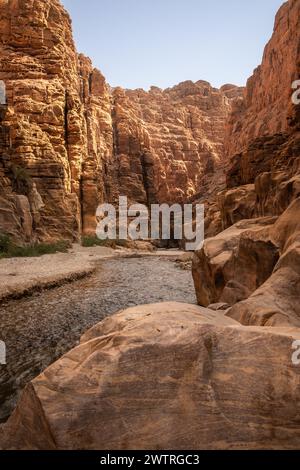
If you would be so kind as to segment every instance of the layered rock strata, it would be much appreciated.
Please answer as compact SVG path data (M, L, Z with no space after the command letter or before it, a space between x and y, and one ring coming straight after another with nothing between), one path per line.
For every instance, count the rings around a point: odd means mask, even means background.
M8 108L6 115L1 115L1 134L7 137L0 139L1 229L14 237L28 241L57 238L77 239L81 233L94 233L96 225L95 213L99 202L117 202L118 194L127 195L131 202L183 202L202 189L201 179L204 175L213 174L224 159L224 145L225 123L231 109L231 102L241 94L241 89L228 84L219 91L206 82L186 82L165 91L154 87L150 91L111 89L100 72L93 67L89 59L77 53L73 42L70 18L58 0L0 0L0 79L5 83Z
M226 146L227 154L232 156L227 174L227 188L211 201L206 219L207 233L214 236L221 228L225 231L206 241L202 249L195 253L193 273L199 303L204 306L221 301L232 307L228 314L244 324L273 325L299 325L300 312L298 299L300 290L298 245L299 229L297 222L300 215L300 106L292 101L293 81L300 76L300 50L299 45L300 1L291 0L283 5L277 14L273 35L265 50L262 64L248 81L244 100L238 99L239 113L235 108L230 118Z

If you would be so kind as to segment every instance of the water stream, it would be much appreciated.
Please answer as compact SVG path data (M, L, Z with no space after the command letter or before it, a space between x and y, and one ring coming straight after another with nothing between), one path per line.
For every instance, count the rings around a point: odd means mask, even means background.
M161 258L137 258L108 260L99 262L96 273L90 277L50 290L35 294L31 297L9 301L0 306L0 337L7 345L7 366L0 365L0 423L9 417L24 386L48 366L79 342L80 337L84 332L107 316L121 309L140 304L168 301L178 301L190 303L196 303L191 272L179 268L175 262Z

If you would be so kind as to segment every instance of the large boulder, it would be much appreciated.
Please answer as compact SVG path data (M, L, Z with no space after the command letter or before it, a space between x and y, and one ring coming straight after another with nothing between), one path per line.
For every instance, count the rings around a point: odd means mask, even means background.
M292 342L300 337L300 330L251 327L245 327L220 313L187 304L167 303L131 308L105 320L84 335L80 345L51 366L27 386L14 413L0 433L0 446L4 449L114 449L119 450L138 449L295 449L300 447L300 411L299 402L300 368L292 364Z
M270 237L270 230L276 219L271 217L266 217L259 219L244 220L239 222L212 238L207 239L201 249L195 252L193 263L193 276L198 304L206 307L214 303L222 302L232 305L247 298L262 284L266 281L271 274L278 259L278 248L272 241Z
M237 304L229 311L228 315L247 325L266 325L270 326L289 325L300 326L300 305L299 301L300 287L300 198L298 198L289 207L270 230L270 238L273 244L279 247L280 258L274 269L272 274L269 279L246 300Z
M241 186L237 188L227 190L220 193L218 197L218 202L220 210L223 230L233 225L237 222L244 219L250 219L255 217L256 213L256 200L257 198L255 190L255 186L252 184L248 184L250 185Z

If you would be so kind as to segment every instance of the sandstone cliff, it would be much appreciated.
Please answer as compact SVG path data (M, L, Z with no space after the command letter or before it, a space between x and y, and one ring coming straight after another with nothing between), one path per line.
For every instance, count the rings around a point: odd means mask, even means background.
M230 157L227 175L227 189L223 191L212 201L207 214L206 224L208 233L213 236L222 229L226 231L206 241L203 248L195 254L193 274L199 303L205 306L223 301L225 309L232 307L228 314L245 324L274 325L299 325L300 312L298 299L300 290L299 263L299 228L296 222L300 215L300 106L292 102L292 82L300 77L300 0L291 0L283 5L277 14L273 36L266 48L262 63L248 81L244 100L237 100L230 118L225 142L226 152Z
M211 87L207 81L197 82L184 82L172 88L163 90L153 86L149 92L142 90L114 90L114 119L116 135L117 155L120 166L121 178L119 184L122 190L129 188L134 199L151 202L185 202L190 198L203 190L202 183L203 178L214 174L224 162L224 140L225 124L231 109L231 103L243 90L230 84L220 90ZM140 182L136 176L140 176Z
M257 216L280 215L299 193L299 130L300 114L299 107L292 104L292 83L300 77L300 0L288 0L279 10L276 16L273 34L264 51L262 62L248 81L242 97L238 95L232 102L232 111L227 122L225 136L226 187L223 192L215 193L206 201L206 236L212 236L242 219Z
M227 126L227 132L226 153L228 157L238 154L257 138L283 133L288 130L291 105L292 82L299 79L299 68L300 41L299 12L300 6L298 0L290 0L283 4L276 15L273 34L265 48L261 65L257 68L249 79L244 93L244 97L236 101L233 112Z
M58 0L47 2L39 0L2 0L0 4L0 77L6 84L8 111L0 126L7 139L1 144L2 187L1 209L7 224L0 228L27 241L37 238L64 238L75 239L79 236L81 226L89 223L90 199L96 197L98 202L107 188L103 185L105 160L111 154L112 140L110 122L110 98L103 77L95 70L87 59L77 56L72 36L70 19Z
M219 168L224 159L224 142L225 124L231 109L231 102L241 94L241 89L228 84L221 90L213 89L208 82L186 82L167 90L161 90L153 87L150 91L111 89L100 72L93 67L89 59L77 53L73 42L70 18L58 0L0 0L0 80L5 81L8 107L1 115L0 164L0 229L23 241L59 238L77 239L81 233L93 233L95 229L95 212L100 201L116 202L118 194L127 195L130 200L144 203L159 202L181 202L201 191L203 177L220 171L221 188L225 177Z

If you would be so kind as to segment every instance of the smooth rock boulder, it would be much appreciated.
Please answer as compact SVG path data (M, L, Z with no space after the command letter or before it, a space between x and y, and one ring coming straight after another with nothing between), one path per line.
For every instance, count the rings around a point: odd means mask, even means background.
M300 367L292 364L292 342L300 337L300 330L251 327L245 327L220 313L187 304L166 303L136 307L121 312L99 324L85 334L79 346L68 353L27 386L14 413L0 432L0 446L4 449L167 449L295 449L300 447L300 412L299 401Z

